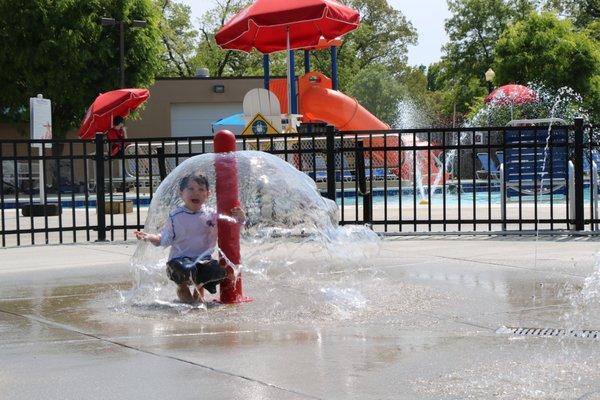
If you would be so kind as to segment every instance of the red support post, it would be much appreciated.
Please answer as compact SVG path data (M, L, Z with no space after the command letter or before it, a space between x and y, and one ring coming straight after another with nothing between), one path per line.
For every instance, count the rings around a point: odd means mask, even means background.
M237 166L235 155L236 147L235 135L227 130L221 130L214 135L214 142L215 160L214 164L216 176L216 188L217 212L221 215L229 215L232 208L240 206L238 189ZM241 264L240 249L240 225L230 220L218 218L218 246L230 262L236 265ZM227 265L227 278L220 285L220 301L227 304L251 301L252 299L243 296L241 273L234 277L234 272L231 266ZM226 261L222 257L220 261L222 266L226 265Z

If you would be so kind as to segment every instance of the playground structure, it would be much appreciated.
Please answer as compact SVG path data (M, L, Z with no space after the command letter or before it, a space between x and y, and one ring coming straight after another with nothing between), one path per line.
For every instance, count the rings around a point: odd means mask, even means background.
M256 0L226 23L215 36L217 44L224 49L247 51L255 49L263 53L264 89L268 91L270 101L256 101L269 106L264 109L258 107L261 116L272 116L258 124L254 134L265 132L265 124L275 127L283 126L282 133L296 132L298 125L305 125L307 133L312 131L310 125L323 122L341 131L389 131L390 127L375 116L355 100L338 90L337 51L342 42L340 37L358 27L360 16L358 12L340 3L317 0L291 4ZM434 152L427 150L401 150L403 146L428 147L427 143L409 134L383 139L368 134L357 136L357 140L389 149L397 148L398 152L370 151L365 157L371 168L387 168L402 180L420 181L419 185L423 184L423 180L439 182L446 179L440 176L440 165ZM310 51L331 49L331 79L319 72L311 71ZM287 79L270 80L269 65L269 54L285 50L287 58ZM304 50L304 75L296 79L294 50ZM255 122L256 108L250 113L246 105L255 102L244 99L244 118L249 125ZM274 107L273 99L277 99L280 107Z
M243 103L244 107L243 119L249 125L258 113L279 131L283 130L294 131L303 124L305 131L310 131L312 125L325 123L345 132L376 131L390 131L390 127L376 117L355 99L334 88L335 81L318 71L309 71L297 79L297 98L292 104L298 103L298 113L288 113L288 103L285 79L268 79L268 89L254 89L247 93ZM440 151L426 150L429 143L409 133L380 137L376 134L359 134L356 137L370 147L381 148L381 150L366 152L365 157L369 167L376 169L387 169L386 174L392 174L404 181L418 180L418 184L434 183L443 183L447 177L441 176L441 163L438 158ZM294 163L296 167L312 167L311 159L300 162L296 159ZM349 154L347 164L343 168L354 168L354 156ZM383 149L398 149L397 153ZM401 150L402 147L411 147L411 150ZM414 147L423 147L425 150L415 150Z
M351 131L374 130L385 131L390 130L390 126L381 121L360 104L357 100L346 95L340 91L333 90L331 80L319 72L308 72L299 79L299 86L300 110L303 122L322 121L334 126L340 131ZM391 149L398 148L399 152L390 152L378 151L368 152L365 156L372 168L387 168L403 180L421 179L421 183L439 181L439 164L436 153L429 157L427 150L417 151L400 151L401 146L408 146L427 147L428 143L411 134L397 134L386 138L369 135L363 135L362 139L366 146ZM416 154L416 160L413 160L413 154Z

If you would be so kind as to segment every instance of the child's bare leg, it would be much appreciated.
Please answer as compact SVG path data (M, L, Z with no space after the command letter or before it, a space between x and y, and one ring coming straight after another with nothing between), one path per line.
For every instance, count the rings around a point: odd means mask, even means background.
M179 284L177 287L177 295L180 301L184 303L192 303L194 302L194 298L190 292L188 285L184 283L185 284Z
M201 286L196 286L193 296L195 301L199 301L200 302L205 303L204 292L204 288Z

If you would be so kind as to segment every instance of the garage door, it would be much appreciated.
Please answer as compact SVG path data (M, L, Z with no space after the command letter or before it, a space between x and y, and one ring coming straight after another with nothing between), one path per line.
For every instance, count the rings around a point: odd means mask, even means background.
M242 112L242 102L238 103L179 103L171 105L171 137L194 136L213 136L211 124L216 121L222 118L233 114Z

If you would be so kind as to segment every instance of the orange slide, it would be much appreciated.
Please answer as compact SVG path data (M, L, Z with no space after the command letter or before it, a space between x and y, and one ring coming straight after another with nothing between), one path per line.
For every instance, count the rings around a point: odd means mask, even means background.
M387 131L391 128L372 114L354 99L340 92L331 89L331 80L320 72L310 72L299 78L299 92L300 106L299 113L303 115L303 122L323 121L336 127L341 131L358 131L362 130L377 131ZM372 159L371 163L372 167L383 167L387 165L391 171L405 180L410 180L414 179L413 171L412 152L404 152L401 160L398 159L401 153L391 150L399 147L400 135L389 134L385 137L367 137L363 139L366 147L388 147L390 151L379 151L367 152L365 156ZM414 152L419 156L418 168L423 182L429 181L433 183L439 173L438 167L432 157L427 157L427 151ZM413 147L413 137L405 138L405 145ZM427 143L417 139L414 144L418 146L427 146ZM431 171L431 176L427 179L428 171Z
M341 131L370 130L390 130L389 126L377 118L366 109L358 103L358 101L340 92L331 89L331 80L320 72L310 72L299 78L299 113L303 115L303 120L316 120L326 122L335 126Z

